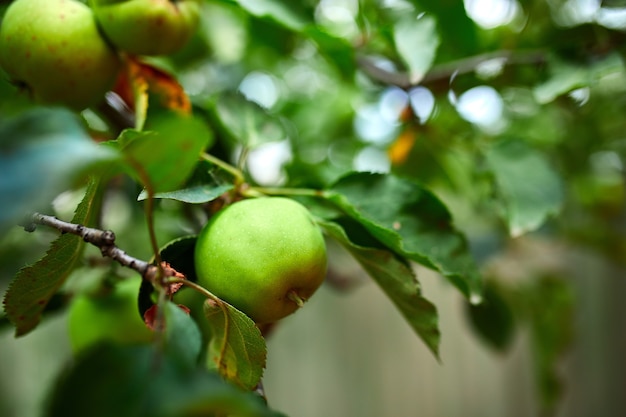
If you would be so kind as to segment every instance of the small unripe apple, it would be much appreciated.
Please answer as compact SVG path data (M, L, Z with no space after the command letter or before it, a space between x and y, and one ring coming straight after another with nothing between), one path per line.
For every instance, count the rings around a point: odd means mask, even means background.
M139 288L141 283L141 279L129 279L117 283L113 288L101 288L92 293L87 292L79 294L73 299L68 312L68 327L71 346L73 351L77 353L101 342L111 342L122 344L147 343L153 339L153 333L146 325L141 318L137 304Z
M99 24L107 38L119 49L134 55L169 55L181 49L190 39L197 28L199 21L200 6L198 0L89 0Z
M75 0L16 0L8 8L0 25L0 65L13 83L28 90L35 100L47 104L62 104L78 111L97 103L113 85L122 65L117 54L106 42L100 34L93 14L89 7Z
M198 236L194 254L196 273L199 283L214 294L243 312L259 324L272 323L296 311L317 289L325 278L327 263L325 241L319 228L306 208L294 200L280 197L262 197L236 202L217 213L207 224Z

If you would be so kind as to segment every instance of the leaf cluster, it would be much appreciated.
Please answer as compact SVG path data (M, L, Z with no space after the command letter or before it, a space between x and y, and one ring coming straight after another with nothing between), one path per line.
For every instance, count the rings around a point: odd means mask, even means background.
M203 412L272 415L251 393L261 382L266 356L264 332L235 308L194 287L192 251L198 229L223 206L243 198L284 194L308 206L328 239L341 244L388 297L411 328L438 360L442 338L436 305L423 293L415 265L436 271L465 299L468 324L488 346L505 353L522 324L531 329L538 385L545 410L553 410L562 388L553 367L570 343L573 302L567 280L543 272L527 274L521 283L510 280L511 270L483 278L484 264L527 235L588 247L617 263L623 263L624 161L623 127L624 95L623 33L600 22L578 22L564 12L564 2L520 1L516 17L493 30L479 26L461 1L356 2L358 6L343 5L347 20L333 20L326 1L203 1L203 27L182 53L152 62L128 61L125 89L116 91L129 107L119 112L110 102L77 116L65 110L36 108L20 99L8 84L0 84L0 234L10 233L33 211L56 212L59 194L76 189L82 200L68 221L92 227L116 224L111 195L121 196L130 220L117 220L118 243L137 256L167 262L185 276L185 287L173 300L195 291L196 300L180 302L191 307L191 320L172 305L163 282L149 282L138 303L143 311L156 304L165 316L160 345L136 347L104 347L82 357L63 378L49 408L58 416L70 407L69 393L98 371L112 396L122 403L132 396L132 410L153 415L198 415ZM8 250L0 256L13 271L0 278L12 281L4 299L4 312L20 336L32 331L59 299L70 299L75 271L94 264L94 256L78 237L64 234L53 241L39 260L17 272ZM126 274L106 261L97 267L114 276ZM84 404L105 402L86 393ZM496 111L490 122L475 115ZM33 243L22 240L20 250L28 251ZM122 374L134 383L115 384ZM124 411L102 406L111 416ZM180 398L165 407L163 397Z

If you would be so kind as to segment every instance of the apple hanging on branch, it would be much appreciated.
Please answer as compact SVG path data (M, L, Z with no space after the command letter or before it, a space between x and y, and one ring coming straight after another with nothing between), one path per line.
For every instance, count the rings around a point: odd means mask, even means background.
M91 9L84 4L75 0L16 0L7 9L0 27L0 65L13 83L27 91L35 101L45 104L62 104L77 111L96 104L113 85L121 68L121 63L116 52L111 48L100 34Z
M94 11L97 20L104 34L118 50L134 55L169 55L181 49L190 39L198 27L200 11L199 0L90 0L90 4Z
M221 210L205 226L197 238L194 259L199 284L246 314L258 324L272 323L293 313L316 291L325 278L327 263L325 242L322 233L307 208L292 199L280 197L258 197L237 202Z
M139 313L137 301L141 280L134 277L119 282L108 287L103 286L89 292L81 293L72 300L68 315L68 327L71 345L74 352L77 353L104 341L129 344L150 342L154 337L154 333L146 326Z

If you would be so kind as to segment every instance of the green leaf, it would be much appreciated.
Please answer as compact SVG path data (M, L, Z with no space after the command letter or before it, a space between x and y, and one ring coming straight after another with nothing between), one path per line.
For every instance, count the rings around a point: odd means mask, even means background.
M262 376L266 361L266 348L265 341L260 331L253 321L246 315L225 302L208 299L204 305L205 315L209 323L212 336L209 344L207 356L207 363L210 369L215 369L227 380L247 390L253 390L258 384Z
M563 203L563 185L561 179L545 158L543 154L529 147L525 142L514 140L505 140L497 143L487 149L485 155L489 166L494 176L497 188L505 204L506 210L505 216L510 234L515 237L536 229L541 226L548 216L555 214L559 211Z
M305 33L311 40L315 42L320 53L334 65L347 80L354 76L356 70L355 51L354 47L346 39L332 35L321 28L317 26L310 26L306 28Z
M165 305L165 345L169 352L171 357L176 358L180 365L192 368L197 365L199 356L202 349L202 339L200 331L193 319L178 306L168 301Z
M16 336L23 336L35 328L41 320L41 316L47 305L74 269L80 265L85 244L79 236L64 234L55 240L50 247L45 256L33 265L26 267L20 271L12 282L3 300L4 308L7 315L16 328ZM83 199L77 209L71 222L88 226L94 226L99 216L101 199L100 181L92 180L87 189Z
M232 183L232 174L225 171L219 167L204 160L200 160L196 165L193 173L186 182L183 188L171 191L155 193L154 198L174 200L192 204L203 204L215 200L223 194L232 190L234 186ZM143 189L138 198L139 202L148 198L147 190Z
M576 89L590 86L594 84L603 77L612 74L623 74L625 69L623 61L618 54L610 54L605 58L595 62L589 67L567 63L557 59L553 59L550 66L551 72L550 78L545 82L535 87L533 92L536 100L542 104L550 103L559 96L570 92Z
M162 199L167 199L179 201L192 204L203 204L215 200L223 194L234 189L234 184L227 184L225 185L197 185L182 189L166 192L156 193L153 198ZM144 189L137 198L139 202L148 198L148 194Z
M571 286L564 280L548 276L540 279L525 289L521 299L529 302L528 316L530 320L532 342L535 364L535 370L542 406L545 411L544 415L550 415L562 397L564 386L564 382L559 375L558 364L563 355L572 344L574 332L574 311L575 307L574 296Z
M294 2L287 0L235 0L239 5L252 15L259 17L267 17L288 28L295 31L301 31L311 20L304 15L302 10L298 7L298 2Z
M0 233L30 213L49 203L55 196L71 187L80 176L97 165L117 158L117 154L112 150L95 144L82 127L75 115L66 110L36 109L7 120L0 124Z
M189 178L199 160L200 155L212 140L212 134L205 122L193 116L172 114L166 115L161 113L152 123L147 126L147 131L139 132L135 130L125 130L118 139L119 146L128 162L131 172L140 183L156 193L176 190Z
M418 12L424 12L435 17L437 21L446 25L441 32L441 44L445 45L447 53L453 57L470 56L478 52L480 44L479 37L476 25L473 20L468 17L465 10L464 2L457 0L441 0L435 1L413 0L409 0L415 7Z
M328 190L327 198L341 208L347 214L365 227L372 235L398 254L440 272L454 284L464 295L472 300L480 296L480 284L481 278L474 260L469 251L465 236L454 228L450 214L443 203L432 193L415 182L391 175L362 173L352 173L342 178Z
M483 299L481 303L474 305L470 303L466 303L466 310L473 328L482 339L485 342L491 347L500 351L504 351L509 347L513 337L515 328L515 322L513 313L505 298L500 293L500 289L495 283L487 282L483 289Z
M408 264L389 251L384 249L363 246L354 242L355 224L351 225L351 237L340 224L331 222L319 222L320 226L324 229L327 234L344 246L378 284L399 310L409 324L430 350L439 360L440 333L438 327L438 316L436 308L432 303L422 296L420 285L413 271Z
M215 373L198 368L180 367L178 361L170 354L150 345L126 347L105 344L88 351L69 366L55 383L44 412L44 417L88 416L93 417L127 417L148 416L155 417L228 416L249 417L279 417L278 413L271 412L260 398L252 393L247 393L224 381Z
M420 82L431 67L435 59L440 40L437 32L436 21L432 16L424 15L419 18L412 16L406 17L401 19L395 24L393 34L397 51L407 66L409 71L409 78L412 84L416 84Z
M269 114L260 106L256 103L248 100L239 94L226 94L217 98L213 106L214 114L218 122L225 131L228 136L237 143L248 148L253 148L266 143L279 141L286 139L286 132L282 122Z

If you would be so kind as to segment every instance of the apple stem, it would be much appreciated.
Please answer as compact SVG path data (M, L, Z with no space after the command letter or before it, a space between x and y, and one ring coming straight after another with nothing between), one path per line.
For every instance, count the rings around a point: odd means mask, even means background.
M306 300L302 298L297 294L295 290L288 291L287 298L290 300L296 303L299 309L303 307Z

